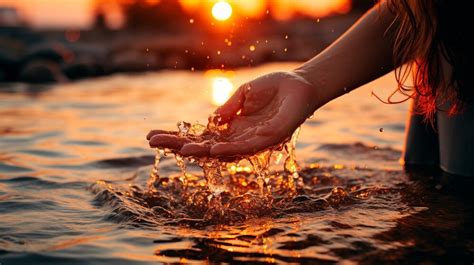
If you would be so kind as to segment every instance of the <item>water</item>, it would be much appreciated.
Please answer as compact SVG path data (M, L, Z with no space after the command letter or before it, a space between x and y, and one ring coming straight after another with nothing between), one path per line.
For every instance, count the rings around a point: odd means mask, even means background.
M211 201L208 193L192 193L205 185L200 168L187 163L185 178L172 155L160 157L158 179L150 179L156 152L148 148L145 136L151 128L174 129L178 120L205 123L208 115L216 107L211 104L214 92L211 88L215 78L227 78L235 85L266 72L292 68L296 64L275 64L230 73L168 72L115 76L50 87L29 87L17 84L3 85L0 95L0 264L146 264L192 262L197 263L214 262L263 264L276 262L335 263L367 263L378 264L382 262L419 263L470 264L474 259L472 192L472 181L458 177L454 179L435 171L403 171L398 162L403 141L406 104L387 106L370 96L371 90L381 96L389 94L394 86L393 77L389 75L324 107L302 126L296 148L298 175L304 186L296 183L297 193L288 196L288 189L284 189L284 196L276 196L279 178L269 180L273 194L271 203L252 197L234 195L252 190L262 195L259 185L246 167L232 168L238 173L232 180L232 196L216 187L215 191L222 195L220 201ZM212 205L227 206L225 214L212 212ZM281 178L288 178L280 165L271 172L281 172Z

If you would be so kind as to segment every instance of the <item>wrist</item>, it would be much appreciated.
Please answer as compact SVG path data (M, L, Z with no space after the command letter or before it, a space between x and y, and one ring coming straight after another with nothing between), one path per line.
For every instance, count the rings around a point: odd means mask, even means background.
M311 91L310 102L311 100L312 110L313 112L332 99L329 99L324 90L325 84L326 83L323 78L314 78L315 74L313 72L312 76L309 71L303 67L299 67L292 71L292 73L305 83L310 87Z

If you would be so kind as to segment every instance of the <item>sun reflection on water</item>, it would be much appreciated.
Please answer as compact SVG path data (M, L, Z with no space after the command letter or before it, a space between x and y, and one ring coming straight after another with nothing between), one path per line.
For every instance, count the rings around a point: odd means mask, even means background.
M212 103L215 105L219 106L225 103L231 95L232 92L234 87L229 78L221 76L217 76L219 77L213 77L212 80Z

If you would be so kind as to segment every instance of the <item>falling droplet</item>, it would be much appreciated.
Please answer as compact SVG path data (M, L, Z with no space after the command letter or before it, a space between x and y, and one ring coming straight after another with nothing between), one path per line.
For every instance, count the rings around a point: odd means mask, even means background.
M218 50L217 53L219 56L221 53L221 51Z
M253 52L254 50L255 52L256 48L254 45L250 45L249 48L249 50Z
M286 48L284 48L284 52L287 52L289 50Z
M380 127L379 132L383 133L381 132L384 132L384 130L385 129L381 128Z
M189 23L192 24L194 23L194 19L192 17L190 20L189 18Z
M285 39L288 39L288 35L285 35Z

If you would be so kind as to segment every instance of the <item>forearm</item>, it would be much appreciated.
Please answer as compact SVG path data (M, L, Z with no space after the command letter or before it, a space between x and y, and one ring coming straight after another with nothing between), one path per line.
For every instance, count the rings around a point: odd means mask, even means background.
M353 26L335 42L321 53L316 56L296 69L295 72L301 76L313 86L315 90L314 109L318 108L331 100L344 94L391 71L394 68L393 61L394 26L390 27L394 20L394 15L388 10L387 5L383 3L368 12Z

